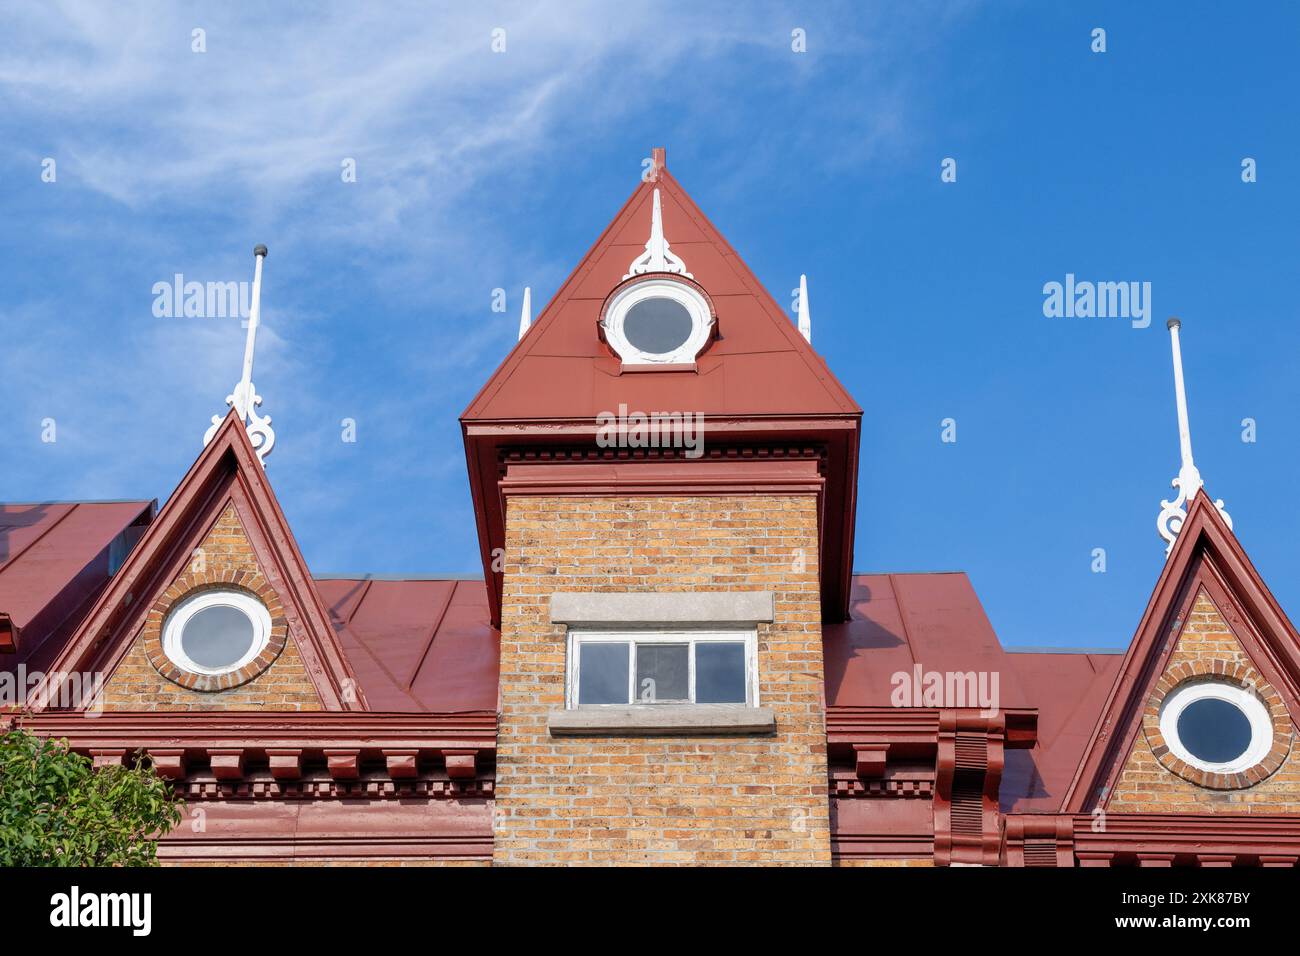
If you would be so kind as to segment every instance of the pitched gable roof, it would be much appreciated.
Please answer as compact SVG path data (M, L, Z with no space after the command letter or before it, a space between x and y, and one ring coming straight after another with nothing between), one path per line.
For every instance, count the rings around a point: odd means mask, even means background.
M0 504L0 672L26 663L29 671L41 669L50 652L47 643L72 627L92 597L111 576L115 547L129 549L155 514L157 501L117 501L109 502L53 502Z
M737 254L666 168L655 168L653 176L640 184L514 349L463 413L464 420L589 419L624 402L631 408L650 410L684 409L709 415L860 415L860 408ZM661 193L665 237L716 305L719 337L698 357L698 374L654 374L620 375L620 361L597 335L596 327L604 301L646 245L655 188Z
M231 501L238 505L250 541L267 578L284 604L290 632L325 710L368 710L324 606L241 420L233 409L150 527L51 665L51 675L111 671L129 648L147 613L189 560L191 549ZM58 701L48 676L35 695L38 701Z
M1003 812L1058 811L1089 740L1096 718L1119 670L1123 652L1012 652L1007 654L1007 664L1019 675L1021 686L1029 689L1038 712L1037 735L1033 748L1007 751L999 796Z
M1300 635L1282 610L1236 538L1203 489L1194 499L1099 717L1064 800L1062 810L1077 813L1089 811L1114 790L1116 779L1140 729L1144 706L1172 654L1197 595L1204 589L1219 609L1241 647L1294 715L1300 688Z
M524 450L525 458L543 448L590 451L597 446L598 416L621 408L645 414L681 412L703 415L708 433L706 456L766 454L773 448L823 457L824 499L821 541L822 611L825 620L845 620L850 593L861 409L733 249L664 166L662 150L655 149L655 165L529 329L463 413L461 419L492 622L499 623L502 583L499 557L504 547L504 503L500 483L504 456ZM598 324L605 302L646 247L656 189L660 195L664 236L712 302L717 332L688 368L643 366L629 372L600 335Z
M896 674L910 675L918 664L926 672L978 672L999 674L999 705L1009 708L1031 708L1039 702L1021 685L965 572L854 575L850 621L823 625L824 666L828 706L891 706Z
M495 712L498 696L499 636L490 626L486 586L482 580L381 580L362 578L316 579L317 588L328 605L344 651L372 709L389 713L442 713Z

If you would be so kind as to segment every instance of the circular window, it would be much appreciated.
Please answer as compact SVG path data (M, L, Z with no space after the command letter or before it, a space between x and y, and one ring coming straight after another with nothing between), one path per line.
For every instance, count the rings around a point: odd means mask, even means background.
M184 670L203 675L222 675L238 670L255 659L268 644L271 632L270 613L261 602L246 592L230 590L202 591L179 602L171 611L164 626L163 651L170 660Z
M630 307L624 320L623 331L630 344L644 353L660 354L673 352L689 339L693 328L693 322L689 311L681 303L668 298L649 298L638 302Z
M693 362L712 336L715 321L709 301L693 282L683 279L651 278L635 277L622 285L612 294L603 311L601 323L605 338L626 365L685 364Z
M1177 735L1183 746L1197 758L1207 763L1224 764L1239 758L1249 747L1252 737L1250 721L1243 712L1234 705L1220 699L1204 698L1193 701L1181 710L1177 723Z
M1192 767L1213 773L1236 773L1256 765L1268 755L1273 743L1273 724L1267 707L1249 688L1219 681L1196 681L1177 688L1164 699L1159 718L1160 733L1174 754Z

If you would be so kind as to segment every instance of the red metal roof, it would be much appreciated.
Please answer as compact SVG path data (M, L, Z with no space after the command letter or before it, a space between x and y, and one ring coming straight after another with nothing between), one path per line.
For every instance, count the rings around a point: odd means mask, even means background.
M1022 686L1031 693L1038 711L1038 739L1032 750L1007 750L1000 793L1002 812L1054 811L1060 808L1066 791L1090 737L1095 719L1120 669L1123 655L1118 648L1115 653L1007 653L1008 664L1017 671Z
M828 706L890 706L895 673L911 673L915 664L930 672L967 671L999 672L999 693L1005 707L1033 707L1036 702L1022 690L1018 675L1007 667L1004 652L965 573L855 574L850 606L851 620L842 624L828 624L823 629Z
M642 182L521 340L466 410L461 418L476 421L559 419L593 420L598 413L618 408L620 401L640 410L682 410L713 415L860 415L860 408L737 254L665 167L652 179ZM649 234L653 190L660 191L665 236L699 284L708 292L717 310L718 336L698 358L698 374L674 372L620 375L621 363L596 332L602 304L644 248Z
M34 656L51 635L76 622L74 618L109 578L109 544L133 524L149 522L157 502L138 500L105 502L22 503L0 504L0 614L5 615L19 631L18 653L0 655L0 669L12 670L20 662L35 666Z
M345 654L373 711L449 713L496 710L499 655L498 633L490 627L486 588L482 581L438 580L390 580L352 579L316 579L316 587L328 606Z
M1005 810L1058 809L1092 731L1097 714L1119 671L1120 653L1019 653L1003 649L965 573L940 573L855 575L850 622L823 626L827 706L890 706L894 674L911 674L916 664L926 672L997 672L1000 707L1038 709L1038 739L1032 750L1007 750L1001 797Z

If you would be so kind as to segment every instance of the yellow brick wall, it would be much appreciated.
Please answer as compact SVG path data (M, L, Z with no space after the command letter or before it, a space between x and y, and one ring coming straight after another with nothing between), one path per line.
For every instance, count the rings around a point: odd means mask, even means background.
M1300 764L1293 749L1276 772L1260 783L1241 790L1215 790L1199 786L1171 771L1159 763L1144 733L1140 730L1107 808L1110 812L1158 813L1167 812L1300 813ZM1204 665L1217 661L1254 667L1209 596L1203 590L1198 596L1167 665L1167 669L1183 663ZM1260 692L1272 691L1266 684L1260 684Z
M806 495L646 498L521 497L508 499L501 650L501 696L496 775L494 862L509 864L830 864L830 855L815 497ZM773 590L776 596L776 623L758 626L760 701L776 713L777 733L771 737L552 738L547 731L547 713L565 707L566 630L550 623L549 604L553 591Z
M148 658L146 647L159 640L165 614L154 609L133 641L131 647L105 683L102 706L108 711L169 711L246 710L313 711L322 709L316 692L291 635L278 658L264 672L241 686L213 692L201 692L182 687L161 675ZM267 589L267 584L233 505L228 506L200 545L204 570L209 577L227 572L245 572L244 586L252 590ZM181 598L192 564L168 588L175 599ZM151 602L162 596L150 596Z

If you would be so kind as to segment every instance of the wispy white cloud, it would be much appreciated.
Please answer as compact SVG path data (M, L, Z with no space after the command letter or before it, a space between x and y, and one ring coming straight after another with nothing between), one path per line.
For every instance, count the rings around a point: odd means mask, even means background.
M784 5L632 4L566 0L547 4L341 3L309 6L66 2L11 5L0 15L0 168L35 169L42 156L58 157L60 208L34 204L31 242L48 248L56 276L43 296L0 291L6 345L0 367L11 396L0 431L19 457L18 494L39 485L60 496L155 493L181 476L211 415L236 379L243 332L232 322L154 319L147 289L178 271L201 281L250 279L252 242L271 245L256 377L278 426L297 430L275 456L277 491L313 514L363 496L362 482L399 474L446 482L464 467L456 448L431 456L427 440L449 441L467 377L484 376L513 343L513 314L494 324L481 319L488 294L508 276L548 274L574 263L580 248L560 252L501 212L513 202L491 189L507 182L521 194L554 157L591 150L617 125L651 114L672 116L669 132L732 123L733 103L773 96L802 79L733 69L738 57L789 64L790 25L804 22L829 57L856 58L877 82L880 107L837 111L838 97L821 95L809 106L809 123L861 123L864 151L900 134L906 85L888 72L899 56L865 58L882 35L925 28L922 14L884 18L850 6L789 13ZM337 444L337 420L364 408L365 435L385 452L323 484L312 465ZM781 158L747 130L732 174L747 181ZM58 451L33 447L35 424L52 407L65 422ZM358 183L342 183L340 163L356 160ZM492 52L492 30L505 28L507 51ZM206 53L191 51L194 29L205 30ZM626 158L629 191L640 166L636 156ZM843 150L823 163L853 161Z

